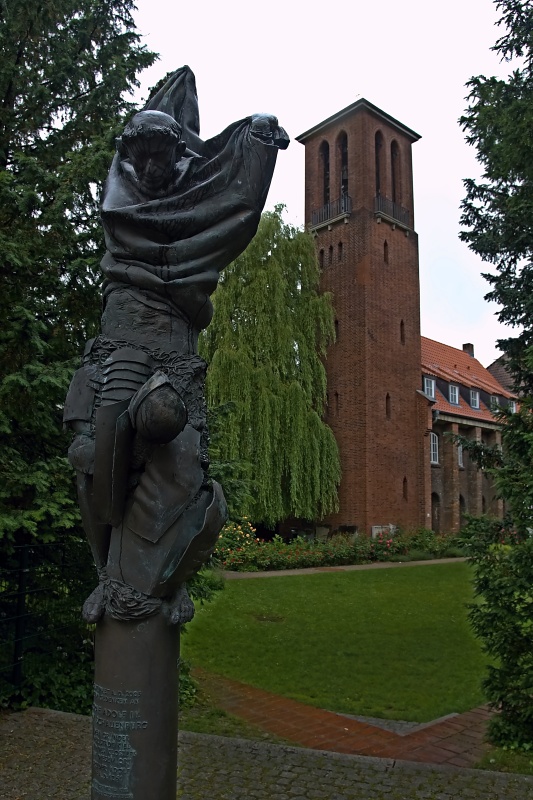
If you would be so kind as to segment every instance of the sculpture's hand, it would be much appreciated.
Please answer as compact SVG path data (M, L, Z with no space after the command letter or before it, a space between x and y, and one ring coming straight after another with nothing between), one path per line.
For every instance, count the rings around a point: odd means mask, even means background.
M278 120L276 116L264 113L252 114L251 133L262 141L268 144L272 144L283 150L288 147L290 140L285 130L279 126Z
M260 113L252 115L251 130L252 134L264 141L269 143L273 143L273 135L278 127L278 119L273 115L263 113Z

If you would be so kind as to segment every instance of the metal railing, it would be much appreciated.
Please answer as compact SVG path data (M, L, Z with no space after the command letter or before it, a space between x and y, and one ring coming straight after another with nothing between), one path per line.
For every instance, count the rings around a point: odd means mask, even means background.
M8 549L4 542L0 558L0 695L10 686L17 687L22 683L28 666L36 667L41 659L47 657L60 658L63 646L88 628L81 620L81 605L94 586L96 579L89 550L85 541L65 537L65 542L45 544L39 543L13 545Z
M411 227L411 216L409 210L403 207L397 203L381 195L376 195L374 202L374 210L376 214L380 213L396 221L402 225L409 228Z
M344 194L341 197L326 204L321 208L312 212L311 226L314 227L323 224L344 214L350 214L352 210L352 198L348 195Z

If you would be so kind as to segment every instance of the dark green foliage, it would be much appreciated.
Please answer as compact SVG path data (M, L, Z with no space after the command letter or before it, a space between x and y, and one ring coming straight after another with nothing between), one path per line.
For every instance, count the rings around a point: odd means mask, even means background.
M8 560L14 544L63 540L66 548L81 536L73 476L66 459L68 438L62 431L62 408L68 385L87 338L96 333L100 309L99 265L103 242L98 213L98 189L105 179L123 117L131 111L128 95L137 84L137 73L154 61L155 56L140 45L131 14L132 0L0 0L0 554ZM55 584L42 608L32 608L41 631L38 659L25 658L26 680L19 693L23 702L80 710L90 701L90 663L92 648L87 628L77 621L87 586L71 586L73 576L45 560L40 568L54 570ZM94 578L88 547L84 549L84 572ZM62 625L68 614L76 616L74 628Z
M210 460L209 472L211 477L222 485L230 519L237 520L241 517L252 502L252 490L251 465L236 458L231 458L226 451L226 426L230 424L236 412L235 404L230 402L208 410L208 420L210 440L209 450Z
M94 586L95 578L88 546L85 540L69 534L63 541L46 544L35 543L0 549L0 706L9 705L18 707L47 706L60 710L88 713L92 703L92 631L80 619L81 605ZM14 666L19 658L20 670Z
M246 519L241 524L227 523L222 532L215 553L215 559L225 569L235 571L258 571L361 564L377 561L407 561L459 556L464 555L456 538L448 535L441 535L425 529L394 534L379 534L374 540L367 537L350 537L340 534L323 541L308 539L298 536L285 542L279 535L268 541L257 539L255 530Z
M495 267L495 272L484 275L493 288L486 297L500 304L499 319L506 324L524 329L516 338L504 340L501 344L509 359L509 366L519 389L530 395L533 391L533 365L531 355L527 356L533 342L533 266L531 262L533 247L533 103L533 6L530 0L500 0L495 4L502 13L499 25L506 30L493 49L507 61L513 61L516 66L507 79L479 76L469 81L469 106L461 120L469 144L475 146L483 172L481 180L465 180L466 197L462 204L462 223L464 227L461 237L473 251Z
M502 453L485 449L477 455L493 475L512 522L502 527L500 523L483 520L470 522L471 550L476 572L475 585L481 604L472 610L471 618L476 631L494 662L485 683L488 699L502 713L492 726L494 741L508 745L533 746L533 714L531 700L533 684L533 602L531 591L533 576L533 541L529 533L533 528L533 140L533 5L530 0L497 0L496 5L502 15L499 24L504 32L493 48L505 61L512 62L513 70L506 80L479 76L469 82L469 107L461 121L469 143L475 146L483 172L481 181L465 180L466 197L462 204L464 229L460 237L494 269L485 276L492 287L487 297L499 304L499 319L517 330L517 335L499 342L516 389L520 394L520 407L518 413L499 412L502 423Z
M257 235L244 253L226 269L214 297L215 315L201 342L202 353L210 363L207 381L208 404L211 409L226 407L228 411L217 443L218 459L243 465L239 480L252 479L252 495L247 506L240 503L239 513L247 512L255 521L273 525L284 518L320 519L336 507L340 472L337 448L332 432L321 420L326 394L326 376L321 358L334 335L333 314L329 296L318 293L319 272L312 237L283 222L282 207L263 215Z
M132 0L5 0L0 5L0 319L0 452L0 538L12 539L17 532L48 541L77 523L78 516L72 490L72 476L65 459L67 440L61 433L61 409L69 381L86 339L95 334L99 315L99 262L103 249L98 213L98 190L106 175L121 117L131 108L124 97L137 83L137 72L152 63L155 57L141 46L131 16Z
M533 706L531 699L533 688L533 537L522 535L508 522L484 519L470 519L464 533L464 545L475 568L475 593L479 601L470 607L470 621L492 663L483 682L484 691L489 702L501 712L491 721L490 738L497 744L520 747L531 747L533 740Z

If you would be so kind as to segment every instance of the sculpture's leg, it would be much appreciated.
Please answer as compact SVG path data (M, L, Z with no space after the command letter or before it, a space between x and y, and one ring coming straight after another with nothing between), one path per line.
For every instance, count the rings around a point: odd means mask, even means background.
M130 800L176 800L177 762L179 626L169 624L166 616L160 612L144 619L132 621L120 621L105 615L96 627L95 672L95 693L93 715L92 800L109 800L113 798L126 798Z

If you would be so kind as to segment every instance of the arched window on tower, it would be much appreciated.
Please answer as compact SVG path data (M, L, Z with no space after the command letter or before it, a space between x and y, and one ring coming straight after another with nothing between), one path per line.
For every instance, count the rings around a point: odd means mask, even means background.
M339 241L337 249L338 260L340 263L343 259L343 243Z
M392 201L396 203L401 203L401 173L400 152L398 144L394 139L391 144L391 167L392 189Z
M320 249L319 254L319 265L322 270L324 267L324 249Z
M343 131L339 136L337 142L340 170L340 178L341 196L348 195L348 147L347 134Z
M387 393L386 396L385 402L386 418L389 419L391 418L391 398L389 393Z
M384 263L388 264L389 262L389 247L387 241L384 242L383 253L383 257Z
M375 133L375 171L376 193L377 196L381 195L385 191L384 180L384 157L383 136L380 130Z
M330 161L329 144L325 141L323 141L320 147L320 155L322 178L323 200L324 206L330 202Z
M336 319L334 323L335 335L335 341L338 341L339 335L339 321Z
M401 320L400 325L400 340L403 346L405 343L405 324L403 320Z
M329 250L329 265L332 265L333 261L333 249L334 251L333 245L330 245Z

